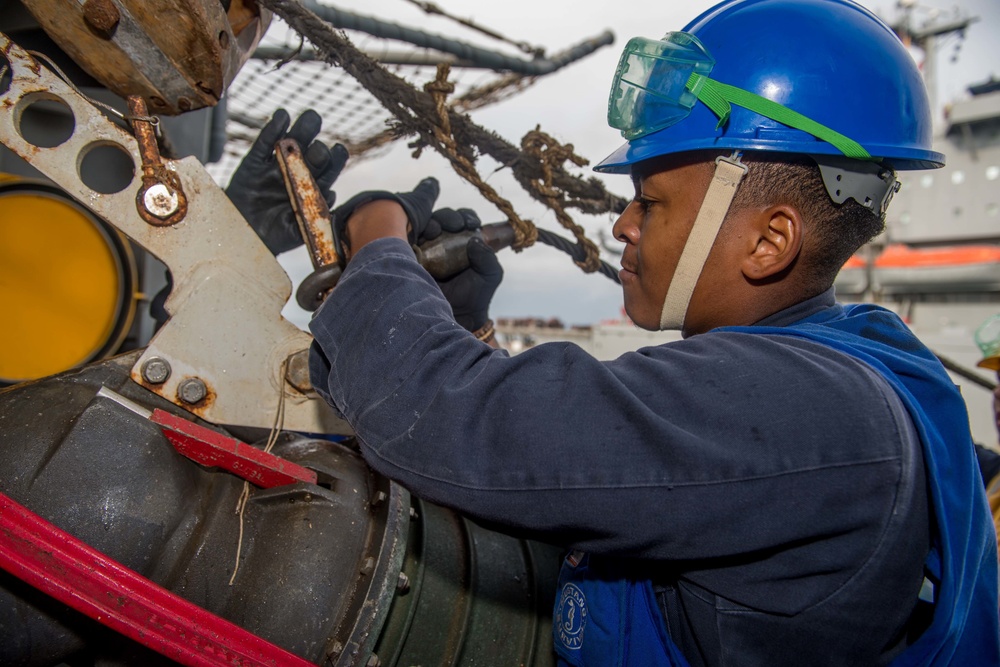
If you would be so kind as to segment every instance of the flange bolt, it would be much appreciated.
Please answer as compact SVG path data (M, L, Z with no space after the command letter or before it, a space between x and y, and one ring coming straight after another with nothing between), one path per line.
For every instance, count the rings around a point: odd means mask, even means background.
M169 378L171 371L171 367L167 361L158 357L151 357L144 362L141 368L141 372L143 379L151 384L162 384Z
M195 404L203 400L207 394L207 389L203 381L198 378L188 378L181 382L178 388L178 395L183 402L190 404Z

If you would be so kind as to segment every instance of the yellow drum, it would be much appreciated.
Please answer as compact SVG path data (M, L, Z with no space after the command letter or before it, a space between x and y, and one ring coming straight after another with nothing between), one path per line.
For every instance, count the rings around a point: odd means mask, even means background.
M58 188L44 183L6 178L0 181L0 383L9 384L50 375L117 352L132 324L136 308L137 263L126 239Z

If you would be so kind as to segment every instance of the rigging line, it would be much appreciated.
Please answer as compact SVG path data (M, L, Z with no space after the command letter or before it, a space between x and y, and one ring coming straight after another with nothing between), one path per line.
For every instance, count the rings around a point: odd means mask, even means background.
M524 41L515 41L489 28L480 25L469 19L464 19L448 13L432 2L424 2L420 0L405 0L431 15L439 15L494 39L514 46L526 54L539 57L544 55L544 48L532 46Z
M326 60L339 66L359 82L394 115L405 131L433 140L434 131L429 117L434 117L434 103L429 94L419 91L366 57L328 23L297 0L259 0L260 5L271 10L297 31L304 34L321 51L327 54ZM502 164L511 164L516 178L523 184L528 179L540 177L540 168L514 146L494 133L477 125L464 115L454 114L449 121L463 140L463 144L475 148ZM610 194L599 180L577 177L561 169L553 169L553 184L568 193L577 203L576 207L589 213L602 212L612 209L623 210L629 201Z
M546 229L537 228L538 235L537 240L544 244L557 249L569 255L577 262L583 262L586 258L586 252L580 245ZM616 269L605 261L601 260L598 272L618 284L620 284L620 278Z

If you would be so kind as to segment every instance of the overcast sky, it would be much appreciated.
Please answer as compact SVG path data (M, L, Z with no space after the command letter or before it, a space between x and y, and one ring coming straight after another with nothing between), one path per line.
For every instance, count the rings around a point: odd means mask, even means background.
M624 43L632 36L659 38L667 31L679 29L713 3L700 0L666 2L623 0L596 3L589 0L507 0L503 2L437 0L437 4L453 14L473 19L516 40L543 45L551 54L610 29L617 39L613 45L538 81L532 88L510 99L472 114L473 121L518 145L523 134L537 125L563 143L572 143L578 153L596 164L623 142L619 134L606 126L606 101L612 75ZM565 324L588 324L621 316L621 288L600 274L584 275L565 254L539 244L518 254L506 249L500 255L506 276L493 302L493 317L516 316L559 317ZM939 50L938 99L941 104L964 94L966 85L1000 75L1000 0L921 0L917 20L929 18L933 11L949 14L957 10L979 17L957 51L958 37L950 37ZM334 186L341 200L366 189L410 190L423 176L434 175L443 183L438 206L470 206L487 222L503 218L475 189L456 176L447 162L429 149L416 161L402 142L380 158L359 163L345 172ZM406 0L336 0L335 6L495 48L502 47L443 18L429 17ZM492 175L487 181L513 204L522 216L552 230L561 230L553 214L529 197L504 171ZM293 252L281 258L294 280L309 271L304 252ZM611 217L577 217L596 242L598 230L610 231ZM868 0L861 3L890 20L897 16L894 1ZM601 176L611 191L624 196L632 194L627 176ZM285 315L302 325L308 318L291 305ZM498 166L485 157L479 164L480 174L487 175ZM603 258L617 266L617 260L608 254ZM588 177L593 174L587 167L578 173Z

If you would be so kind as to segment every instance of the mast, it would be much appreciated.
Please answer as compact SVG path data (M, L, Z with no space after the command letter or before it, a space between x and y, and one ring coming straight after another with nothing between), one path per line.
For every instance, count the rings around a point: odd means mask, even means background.
M950 16L942 16L940 10L920 5L914 0L898 0L897 6L901 11L900 17L890 25L906 46L915 46L923 52L924 58L921 68L932 111L933 122L936 130L941 120L938 110L937 58L939 49L945 38L953 34L957 35L959 40L964 40L966 29L980 17L966 15L958 9ZM918 25L915 15L917 11L924 11L929 16Z

